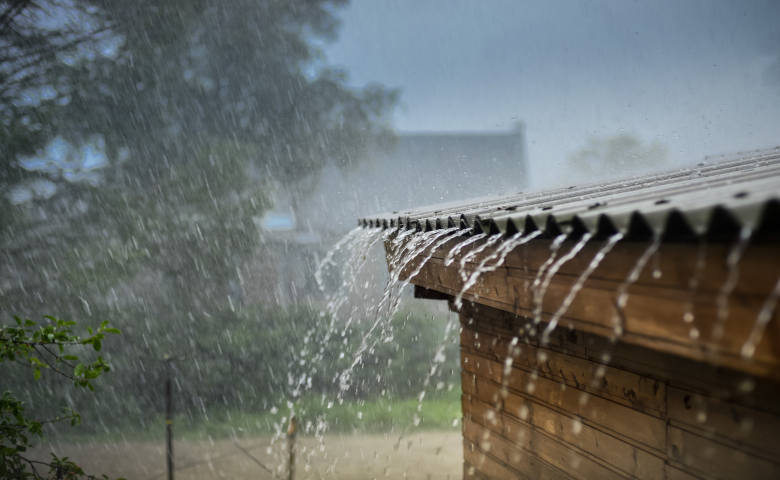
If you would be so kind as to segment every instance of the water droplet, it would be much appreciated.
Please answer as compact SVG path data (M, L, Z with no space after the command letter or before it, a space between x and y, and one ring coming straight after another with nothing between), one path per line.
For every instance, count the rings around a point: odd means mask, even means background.
M582 432L583 425L579 420L576 419L572 421L572 432L574 435L578 435Z
M739 388L740 392L745 393L751 393L755 388L755 381L751 378L747 378L741 382L739 386Z

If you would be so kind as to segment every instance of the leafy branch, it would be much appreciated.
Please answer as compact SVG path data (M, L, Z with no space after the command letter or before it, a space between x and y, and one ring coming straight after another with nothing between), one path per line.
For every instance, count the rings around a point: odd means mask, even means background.
M14 317L17 326L0 326L0 363L13 362L32 369L35 381L41 379L42 371L48 369L73 381L74 386L94 390L92 382L102 374L110 371L110 365L100 356L92 363L85 363L69 351L90 345L96 351L100 351L106 334L121 334L118 329L109 327L109 321L104 321L95 331L87 326L88 337L75 336L70 327L76 326L76 322L57 319L51 316L44 316L51 322L47 325L40 326L34 322ZM72 427L82 422L80 414L63 406L61 416L44 421L26 417L23 402L14 397L10 391L5 391L0 398L0 478L30 478L34 479L53 478L62 479L95 478L86 475L82 469L66 457L60 458L52 454L53 460L48 463L31 460L22 456L30 446L30 437L42 437L43 425L49 423L69 422ZM36 465L48 467L45 478L37 469Z

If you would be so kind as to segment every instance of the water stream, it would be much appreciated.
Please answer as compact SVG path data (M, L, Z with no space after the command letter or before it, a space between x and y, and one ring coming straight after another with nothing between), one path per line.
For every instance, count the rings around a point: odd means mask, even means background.
M517 247L524 244L540 235L542 232L537 230L524 237L521 233L516 234L503 242L492 254L482 259L474 271L472 271L468 279L464 284L454 301L454 304L459 310L462 306L462 299L465 292L475 285L482 274L494 271L500 267L504 262L508 254ZM485 264L497 258L497 261L490 265Z
M751 359L755 353L756 348L760 342L766 327L772 318L780 298L780 278L779 278L770 294L764 302L749 336L741 349L741 354L744 358Z
M382 338L369 341L374 332L385 320L389 321L396 312L400 304L400 297L403 290L419 272L437 248L453 238L463 234L457 226L448 229L419 233L412 230L400 233L391 243L395 250L390 265L390 275L381 299L375 310L375 317L372 325L362 338L360 344L354 353L351 365L340 376L341 393L349 389L352 370L359 364L364 353L378 343ZM404 281L399 288L395 288L400 280L400 275L414 259L420 262L417 267ZM420 254L433 245L430 251L423 259L418 258ZM386 304L387 308L384 314L383 311ZM407 242L402 241L408 237Z
M466 254L461 258L459 272L462 281L466 282L468 278L467 267L468 262L477 257L477 256L488 248L496 244L504 236L501 234L495 234L497 235L490 236L486 242Z
M615 302L615 310L613 314L612 320L615 336L620 337L624 334L626 321L624 310L629 298L628 288L636 282L647 263L652 256L660 247L662 240L662 236L656 232L649 245L634 265L625 280L619 285Z
M707 244L706 239L701 239L699 245L694 271L688 282L688 297L685 304L685 312L683 316L683 321L692 325L689 334L690 338L697 340L700 336L700 331L694 323L695 318L694 309L694 305L696 296L704 269L706 267L707 249Z
M571 249L568 253L556 261L548 270L541 285L536 290L534 298L534 324L538 324L542 321L543 299L551 281L553 276L556 274L563 264L570 260L579 253L588 241L592 238L592 234L588 232L584 234L580 239ZM563 234L557 238L565 237Z
M445 257L444 264L445 266L449 266L454 262L455 258L460 251L467 246L483 238L487 237L487 234L483 233L481 234L474 235L460 243L456 244Z
M560 319L566 312L573 302L577 294L583 287L585 282L605 257L612 249L623 237L623 233L616 233L610 237L598 251L587 267L572 286L569 292L560 306L551 319L542 336L542 344L547 344L551 334L556 327Z
M538 300L539 292L546 269L554 262L557 257L557 253L566 237L567 236L563 234L556 237L552 242L550 246L550 255L546 261L541 266L535 277L534 281L531 287L532 291L532 298L534 306L534 310L536 310L535 306Z
M727 278L721 288L716 301L717 307L717 319L713 328L712 335L715 340L721 339L725 331L725 325L729 316L729 298L731 294L736 286L739 279L739 262L746 249L750 242L752 235L752 230L747 227L743 227L740 232L740 236L731 248L726 260Z

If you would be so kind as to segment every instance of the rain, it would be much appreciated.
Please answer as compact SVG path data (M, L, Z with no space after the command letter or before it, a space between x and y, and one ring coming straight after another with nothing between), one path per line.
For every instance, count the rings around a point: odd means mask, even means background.
M780 8L775 1L655 3L599 1L525 2L290 0L0 0L0 424L0 478L218 479L780 478L780 248Z

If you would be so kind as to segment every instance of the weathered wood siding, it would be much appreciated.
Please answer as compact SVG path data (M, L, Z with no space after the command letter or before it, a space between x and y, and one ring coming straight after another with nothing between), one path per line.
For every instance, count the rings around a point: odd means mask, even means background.
M733 278L736 282L727 302L726 320L719 320L718 297L731 275L726 262L731 246L727 244L663 244L628 290L630 294L625 309L622 342L780 380L780 322L776 311L768 323L752 358L744 358L740 352L755 324L761 308L780 277L780 240L774 237L754 240L744 252ZM608 338L614 331L613 316L616 292L648 245L640 242L623 242L617 244L590 276L560 321L561 325ZM502 267L480 277L478 283L467 291L464 298L526 317L533 317L534 307L532 285L537 278L539 269L550 257L550 240L534 240L511 251ZM452 296L457 295L464 284L459 271L459 259L483 243L479 242L464 249L453 264L445 266L444 257L460 239L455 239L431 252L423 252L401 274L402 280L419 268L419 273L411 280L414 284ZM546 322L554 315L581 274L595 256L604 241L591 241L553 276L543 297L541 317ZM495 250L492 246L466 263L464 271L469 274ZM567 241L560 248L558 258L569 252L575 242ZM683 320L689 305L694 316L690 323ZM723 327L723 335L714 334L718 325ZM430 259L421 268L418 263L429 255ZM697 258L704 258L703 267L697 268ZM697 288L691 288L692 279L696 279Z
M622 342L616 344L593 333L559 328L547 346L541 346L533 330L518 337L519 329L527 329L528 320L493 307L467 302L461 312L461 359L463 392L464 478L495 479L762 479L780 479L780 383Z

